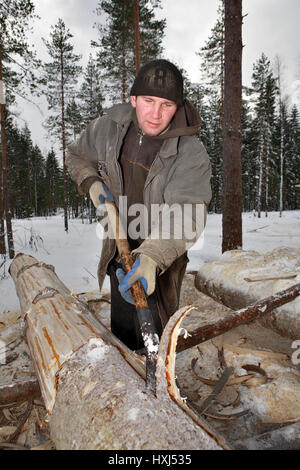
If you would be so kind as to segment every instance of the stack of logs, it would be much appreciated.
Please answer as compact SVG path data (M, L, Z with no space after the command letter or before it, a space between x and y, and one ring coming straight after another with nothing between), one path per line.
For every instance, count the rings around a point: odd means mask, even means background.
M26 254L17 254L10 267L10 272L15 284L26 326L26 337L34 363L43 399L49 414L51 437L57 449L230 449L229 445L207 422L186 404L177 388L174 375L176 350L181 351L219 335L243 323L266 313L276 307L290 301L300 293L300 284L275 296L263 300L255 305L236 312L217 322L202 326L187 337L180 336L180 324L192 307L185 307L174 314L167 325L161 339L156 372L156 395L145 389L145 364L142 358L130 350L93 316L85 303L70 291L58 278L53 267L45 264Z

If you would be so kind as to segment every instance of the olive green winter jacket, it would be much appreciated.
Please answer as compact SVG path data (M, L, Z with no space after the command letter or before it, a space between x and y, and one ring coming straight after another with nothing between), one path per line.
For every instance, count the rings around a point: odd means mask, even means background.
M166 134L159 152L153 162L149 171L144 188L144 203L149 213L149 226L148 235L138 248L132 254L144 253L156 261L162 274L196 242L204 227L207 206L211 198L210 178L211 174L210 162L206 151L196 132L197 126L180 130L177 136L175 131ZM71 177L77 185L80 194L84 194L95 180L99 178L104 181L113 195L118 207L119 197L123 195L122 173L119 161L120 153L123 141L132 119L132 107L128 103L115 106L108 110L105 115L92 121L76 142L72 143L68 148L67 165ZM166 236L160 222L169 214L168 207L174 204L182 208L186 205L202 205L205 209L202 213L201 220L195 217L195 212L188 211L186 217L192 217L191 221L184 220L184 223L191 222L195 236L188 239L183 235L180 239ZM115 256L116 246L114 239L104 238L98 271L99 285L101 290L109 261ZM161 205L162 211L157 221L151 227L151 208L152 204ZM171 215L171 232L176 225L182 224L181 220L177 220L178 215L175 210Z

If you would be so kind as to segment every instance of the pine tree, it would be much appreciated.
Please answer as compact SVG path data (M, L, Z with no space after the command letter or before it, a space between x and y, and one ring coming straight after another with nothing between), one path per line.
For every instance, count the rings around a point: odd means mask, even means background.
M99 40L92 42L92 45L98 48L97 57L97 62L100 69L104 71L103 79L105 79L107 92L113 102L123 101L127 101L129 88L133 81L136 69L135 64L134 19L134 0L99 0L97 14L102 17L106 14L106 26L98 25L99 35ZM162 51L162 41L166 20L156 20L154 16L154 7L160 6L160 0L157 0L152 8L151 3L147 0L139 0L139 28L140 62L143 64L159 57Z
M237 249L242 247L242 181L241 158L241 123L242 89L241 64L242 60L242 0L225 0L225 58L224 103L223 132L223 186L222 209L222 252L230 250Z
M10 205L12 216L18 218L29 217L33 215L41 215L43 208L43 199L45 179L44 170L44 159L40 150L37 146L34 146L31 138L31 134L27 126L20 130L12 121L11 116L6 119L7 152L10 163L8 173L10 184Z
M284 169L284 152L285 130L286 117L287 111L287 107L284 102L283 95L283 70L284 66L278 54L275 57L275 70L276 78L278 85L278 112L279 138L279 142L280 174L279 199L279 211L280 217L282 216L283 206L283 191Z
M210 205L210 209L216 212L221 212L222 189L223 185L222 176L222 146L223 138L222 134L223 124L224 100L224 62L225 58L224 51L225 43L224 32L224 0L220 0L218 11L218 17L215 25L212 29L210 36L204 45L197 54L201 57L201 68L202 82L205 92L205 99L210 110L208 118L207 147L212 163L212 188L213 196Z
M217 93L209 93L208 100L208 106L209 110L207 118L207 136L206 147L211 160L212 168L211 186L212 188L212 198L209 209L216 213L221 213L222 207L222 192L223 188L222 179L222 144L223 140L222 133L222 126L220 108L220 102Z
M243 203L243 211L252 211L256 209L257 182L256 177L257 170L256 153L257 145L256 134L253 127L253 122L250 105L248 103L245 99L242 102L242 181Z
M259 137L258 149L259 159L259 177L257 201L257 207L258 217L260 217L264 194L265 198L265 203L266 215L268 210L269 200L270 165L273 165L273 152L272 143L274 128L275 102L276 86L276 81L270 68L270 61L263 53L254 66L252 78L252 92L254 97L255 111L256 115L254 123Z
M28 44L26 36L29 26L29 22L34 16L34 5L32 1L28 0L16 0L12 1L6 0L2 0L0 7L0 95L1 137L2 167L2 175L0 175L0 179L3 183L0 189L0 216L1 220L0 251L3 255L6 251L4 235L3 208L5 213L8 243L9 257L14 258L14 248L11 218L11 212L9 200L8 162L6 144L5 122L6 118L4 97L4 93L2 87L4 82L9 91L8 98L13 99L14 95L17 91L24 83L26 78L33 78L32 70L28 67L33 57ZM26 61L26 67L22 67L22 73L13 72L9 66L13 63L19 65L15 58Z
M89 58L84 75L83 80L80 91L78 94L78 97L80 101L80 112L82 116L82 122L84 127L86 127L90 121L103 114L103 104L104 100L102 87L101 83L102 79L98 68L95 61L91 54Z
M32 174L31 176L32 180L33 194L33 198L34 212L35 216L39 216L44 215L45 211L45 188L48 183L45 177L45 159L37 145L32 147L31 161L32 163Z
M135 48L134 46L135 56L135 75L137 75L140 68L140 37L139 16L139 0L133 0L134 3L133 8L134 36L134 40Z
M284 202L285 200L284 208L292 210L300 209L300 192L296 185L300 183L299 174L300 150L300 118L298 109L296 105L293 105L287 120L287 125L285 133L286 137L284 150L285 158L285 170L283 186L284 186Z
M78 65L80 56L73 53L73 45L69 42L73 36L66 27L62 19L59 19L56 25L51 28L50 37L49 41L43 40L46 46L52 62L45 64L45 76L46 94L48 103L48 107L53 113L47 121L47 126L50 132L55 135L60 134L60 139L62 148L63 156L64 192L64 221L65 231L68 231L68 202L67 187L66 156L66 137L65 122L66 104L68 100L73 97L75 84L82 68Z
M45 188L45 207L46 215L54 215L58 207L63 207L63 188L61 171L53 148L48 154L46 159L45 168L45 178L47 184Z
M201 57L201 71L203 82L208 90L217 94L220 101L220 110L221 116L223 116L224 96L224 74L225 52L225 38L224 15L224 0L221 0L218 8L218 17L215 26L212 28L210 36L204 45L197 54Z
M65 132L68 140L75 140L78 135L79 135L83 128L83 118L81 112L80 105L76 101L74 97L66 106L65 121Z

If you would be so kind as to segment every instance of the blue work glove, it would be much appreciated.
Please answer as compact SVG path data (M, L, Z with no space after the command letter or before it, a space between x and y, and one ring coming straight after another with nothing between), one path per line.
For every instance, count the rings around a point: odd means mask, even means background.
M91 186L89 190L89 193L94 205L96 209L102 204L104 204L106 200L111 202L115 200L113 196L106 185L106 184L101 181L95 181Z
M133 265L131 270L126 274L123 269L119 268L116 272L117 277L119 282L119 289L120 293L124 299L131 304L135 304L130 292L130 288L135 282L140 281L145 292L147 296L153 293L155 289L156 277L157 263L151 258L145 255L141 254L136 260Z

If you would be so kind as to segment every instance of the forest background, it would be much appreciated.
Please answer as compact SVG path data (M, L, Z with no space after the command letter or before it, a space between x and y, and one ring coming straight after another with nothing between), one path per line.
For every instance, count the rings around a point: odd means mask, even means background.
M95 31L91 34L90 49L85 52L85 63L74 47L74 36L62 17L43 35L44 51L42 55L30 45L30 26L43 19L36 18L35 2L28 0L4 0L0 6L0 58L5 95L2 100L5 105L5 130L6 156L1 145L3 189L0 203L12 219L54 215L64 210L64 229L68 231L68 219L79 217L92 223L95 215L88 197L79 196L63 165L67 144L77 137L91 120L104 113L106 108L115 103L128 100L130 87L136 72L134 49L134 0L120 0L98 1L94 15ZM284 85L285 72L284 57L275 54L271 59L262 51L253 65L250 86L243 86L242 119L242 211L267 215L268 211L299 210L300 202L299 177L300 157L300 126L299 107ZM200 60L199 81L191 80L182 63L177 64L185 77L185 95L199 111L201 118L201 137L211 159L213 172L212 179L213 197L208 211L219 214L222 210L222 128L224 97L224 4L220 0L216 14L216 21L207 38L194 52ZM167 24L160 0L139 0L140 56L141 64L158 57L174 60L166 55L163 44ZM40 110L47 140L42 148L34 142L31 135L34 122L24 123L26 107L33 104L39 109L41 97L47 100L47 111ZM3 243L0 252L5 253L5 234L9 236L9 227L5 227L2 216ZM248 54L245 47L242 54Z

